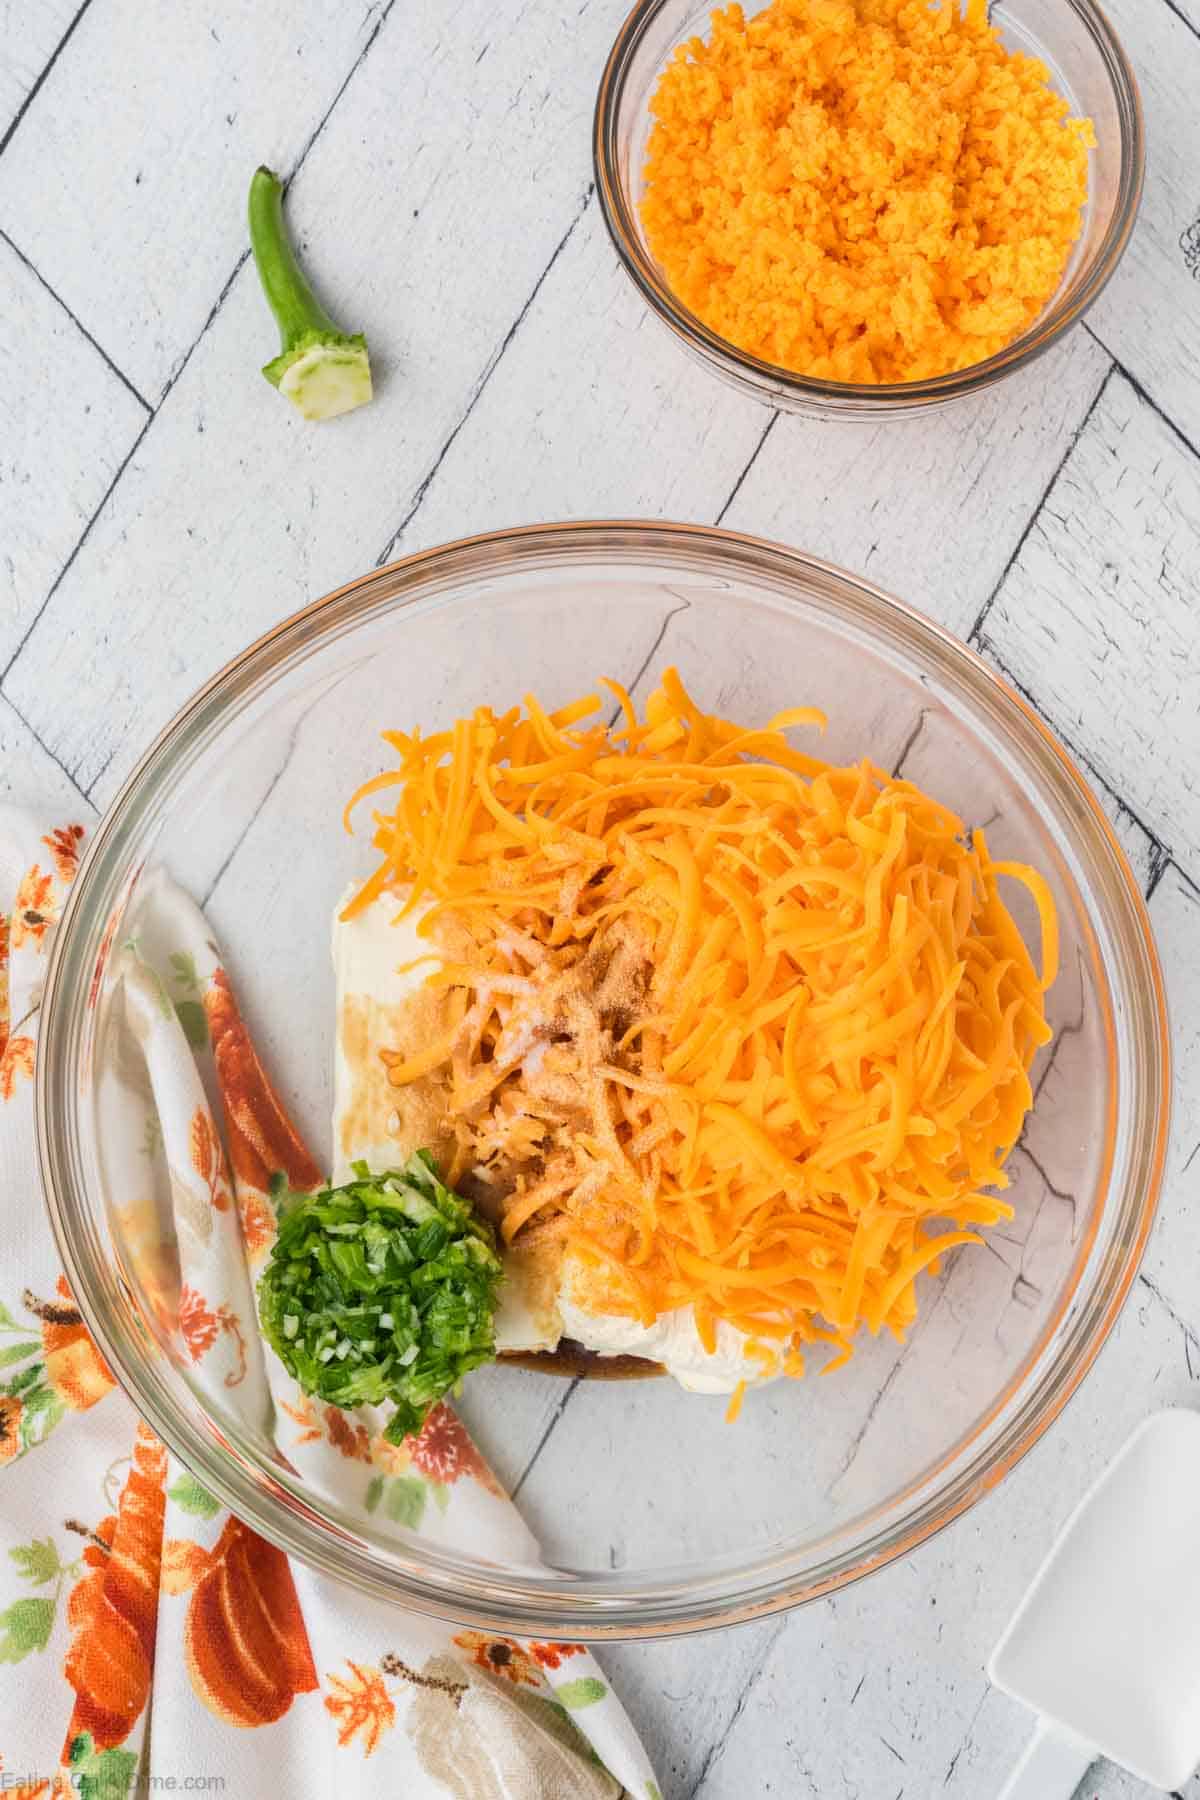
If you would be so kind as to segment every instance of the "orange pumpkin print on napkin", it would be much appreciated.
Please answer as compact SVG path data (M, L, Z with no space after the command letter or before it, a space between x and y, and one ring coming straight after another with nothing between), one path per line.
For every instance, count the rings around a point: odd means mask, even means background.
M31 1037L23 1035L9 1039L0 1053L0 1098L7 1102L13 1098L19 1075L32 1081L34 1070L34 1043Z
M218 967L203 997L225 1117L226 1134L237 1183L262 1194L269 1193L274 1176L282 1172L292 1189L308 1193L322 1186L322 1173L293 1126L268 1079L251 1042L224 970Z
M58 1300L48 1302L40 1300L27 1289L23 1296L23 1304L40 1319L43 1352L47 1381L64 1405L75 1411L86 1410L103 1398L116 1383L87 1330L65 1277L60 1275L56 1285Z
M219 1718L233 1726L254 1727L274 1722L288 1711L296 1695L317 1689L318 1681L291 1572L286 1557L231 1514L211 1552L186 1540L169 1541L164 1553L164 1586L173 1594L191 1590L184 1631L185 1662L196 1695Z
M67 1613L74 1632L63 1675L77 1694L63 1756L80 1733L88 1732L99 1749L123 1743L145 1706L153 1673L165 1499L166 1451L145 1425L139 1425L129 1472L120 1499L109 1554L103 1553L104 1533L97 1533L90 1546L100 1554L100 1567L85 1553L85 1562L92 1565L71 1594Z

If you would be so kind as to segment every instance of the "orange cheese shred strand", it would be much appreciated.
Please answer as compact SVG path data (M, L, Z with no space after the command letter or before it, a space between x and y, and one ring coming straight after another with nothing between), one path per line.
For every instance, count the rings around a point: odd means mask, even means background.
M1040 985L1044 993L1052 986L1057 976L1059 965L1059 936L1056 908L1048 882L1039 872L1028 866L1007 862L992 864L992 873L1008 876L1021 882L1030 892L1038 911L1042 943L1042 970Z
M476 1167L501 1197L504 1241L541 1233L574 1247L596 1288L588 1302L647 1322L686 1306L710 1351L723 1321L764 1345L764 1365L802 1372L801 1345L827 1344L840 1367L859 1327L905 1335L917 1313L918 1279L940 1256L1010 1215L1004 1166L1032 1100L1029 1069L1050 1034L1044 997L1059 967L1053 890L1038 870L991 859L985 835L868 760L838 768L792 747L784 732L825 725L815 708L782 709L762 728L706 714L670 669L640 713L619 682L552 709L533 697L501 714L483 706L445 732L386 731L397 766L368 780L349 803L387 793L371 829L379 864L343 910L345 919L386 898L399 919L424 908L419 929L438 961L426 979L443 1021L414 1052L383 1052L392 1085L435 1084L458 1176ZM563 1028L562 985L587 956L615 969L636 950L642 972L607 1019ZM555 1114L537 1090L539 1058L552 1056L556 1091L577 1093L581 1119L541 1169ZM1040 972L1001 891L1001 877L1024 885L1041 938ZM501 1140L524 1172L504 1185ZM616 698L613 727L598 720L603 690Z

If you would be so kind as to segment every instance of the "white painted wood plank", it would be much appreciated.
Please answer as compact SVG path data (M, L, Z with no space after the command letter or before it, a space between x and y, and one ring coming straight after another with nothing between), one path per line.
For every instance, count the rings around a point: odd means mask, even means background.
M8 662L146 421L146 412L34 274L0 236L0 548L0 669Z
M924 787L926 791L960 811L968 823L977 823L963 797L963 788L969 788L970 774L961 769L962 756L956 737L937 714L927 714L896 772ZM1068 750L1114 828L1140 887L1145 892L1157 869L1161 850L1125 805L1100 780L1068 745ZM879 751L877 760L887 760L886 751ZM1011 682L1011 672L1001 669L1001 673Z
M1140 216L1128 249L1111 283L1089 316L1090 325L1190 439L1200 447L1200 359L1197 355L1197 322L1200 317L1200 188L1197 184L1197 94L1200 90L1200 0L1171 0L1190 17L1190 25L1164 0L1106 0L1105 10L1132 58L1140 85L1147 133L1147 177Z
M773 1648L695 1800L743 1800L747 1793L894 1800L900 1795L975 1800L997 1792L1033 1726L1031 1716L1014 1703L988 1692L983 1671L988 1653L1058 1529L1084 1490L1144 1415L1152 1391L1155 1405L1194 1404L1199 1390L1190 1376L1177 1326L1146 1288L1138 1291L1093 1372L1071 1405L1071 1429L1055 1429L988 1500L915 1555L821 1604L794 1613Z
M258 375L267 320L251 267L244 268L167 401L6 684L17 703L85 785L106 801L150 734L215 666L280 617L371 565L392 537L582 204L589 182L588 112L595 68L612 26L595 7L566 22L543 7L522 34L499 33L482 60L488 84L471 86L492 9L483 0L453 13L454 39L424 44L435 23L432 9L392 16L355 80L353 98L337 108L295 187L296 224L314 232L311 260L318 279L337 263L379 350L380 392L374 405L323 427L302 421ZM70 713L47 701L49 670L58 689L78 696ZM440 122L463 113L471 114L466 138L453 139ZM319 223L336 217L345 229L336 245ZM575 229L598 231L590 208ZM351 182L357 203L347 212L344 196Z
M882 1797L898 1794L975 1800L998 1791L1033 1723L1024 1709L987 1687L983 1672L987 1655L1064 1517L1142 1415L1152 1390L1155 1404L1196 1403L1178 1331L1166 1312L1145 1289L1136 1292L1113 1340L1068 1416L1076 1428L1058 1427L994 1497L915 1556L826 1603L760 1626L665 1644L606 1648L603 1658L665 1776L664 1793L691 1796L707 1755L716 1751L695 1800L742 1800L751 1794ZM1079 1800L1149 1800L1149 1792L1099 1764ZM905 1767L883 1746L884 1737L905 1757ZM1198 1800L1199 1782L1184 1789L1184 1800ZM745 1704L729 1730L741 1694Z
M78 8L79 0L0 0L0 141L4 136L69 28Z
M715 520L771 419L767 410L717 384L698 364L674 350L620 269L593 202L545 281L509 350L440 467L411 523L391 548L395 556L461 535L534 520L616 517Z
M1194 29L1200 37L1200 0L1165 0L1166 4L1178 15Z
M346 6L335 0L259 0L252 6L176 5L153 19L139 0L110 0L87 11L0 161L0 222L146 398L154 401L196 336L246 245L245 198L251 174L260 161L288 170L329 105L379 19L378 5ZM248 370L275 353L274 327L265 311L256 334L246 340ZM324 221L335 241L348 205L345 199ZM343 299L340 283L329 291L333 303Z
M606 1645L597 1653L641 1736L659 1778L665 1800L689 1800L730 1727L740 1699L786 1625L780 1617L722 1631L654 1643ZM740 1762L743 1800L757 1800L771 1791L759 1785L756 1753L753 1746ZM792 1790L784 1788L780 1800L789 1800Z
M1008 575L983 628L983 638L1055 725L1193 874L1200 868L1200 707L1200 633L1196 631L1195 597L1200 585L1200 463L1119 374L1113 377Z
M88 826L95 816L95 810L59 767L7 701L0 695L0 801L26 807L38 816L62 816L62 822L78 822Z
M1037 365L979 398L918 419L867 425L780 418L724 519L725 525L799 546L862 574L965 637L999 580L1015 545L1102 383L1109 361L1085 331L1077 330Z

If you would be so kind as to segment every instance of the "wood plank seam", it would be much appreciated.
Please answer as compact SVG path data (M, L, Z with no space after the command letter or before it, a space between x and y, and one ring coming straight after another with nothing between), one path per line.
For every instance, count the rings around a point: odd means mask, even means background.
M489 358L462 414L443 443L434 462L419 484L411 506L375 561L375 568L384 567L392 558L397 544L420 508L447 455L485 392L492 377L538 296L542 287L590 206L595 190L593 182L589 182L580 205L531 289L517 316L507 330L501 342Z
M965 640L972 647L978 649L982 640L983 628L992 606L1005 583L1043 509L1046 505L1064 469L1108 388L1117 367L1117 361L1095 335L1091 334L1099 346L1110 359L1110 365L1090 404L1072 432L1061 456L1034 508L1019 535L999 577L982 605Z
M765 1676L771 1655L790 1622L790 1614L784 1613L779 1616L778 1624L763 1646L758 1666L750 1672L738 1695L734 1708L722 1732L709 1746L688 1800L698 1800L709 1775L732 1735L754 1691Z
M1167 851L1167 866L1179 881L1188 891L1187 896L1195 905L1200 906L1200 887L1190 874Z
M954 1774L961 1757L971 1743L976 1726L983 1708L989 1696L993 1691L989 1683L985 1681L982 1692L969 1720L964 1734L950 1760L943 1778L942 1787L948 1786Z
M283 756L266 789L229 850L200 901L201 910L206 912L215 893L257 821L274 794L287 771L296 752L301 729L308 715L307 711L294 725L289 735Z
M1198 37L1200 37L1200 30L1192 19L1185 13L1176 0L1164 0L1164 3L1173 14L1180 19L1183 24Z
M731 491L716 517L714 523L719 527L733 504L779 419L779 411L775 410L771 414L767 424L749 458L737 478Z
M57 305L99 356L109 370L122 384L149 416L155 409L76 315L10 235L0 225L0 241L6 245Z
M0 142L0 155L2 155L72 36L81 19L91 4L91 0L83 0L54 50L24 99Z
M395 5L395 0L386 0L374 27L314 129L302 146L290 172L284 179L283 186L285 193L305 163L310 152L322 134L348 87L372 50ZM371 10L368 6L368 17Z
M38 746L63 774L90 814L96 815L97 809L79 786L74 777L21 711L7 695L3 695L3 701Z
M1152 857L1160 859L1165 867L1160 869L1153 861L1149 885L1157 886L1167 863L1182 873L1169 848L1132 806L1095 767L1084 753L1078 749L1058 726L1045 721L1093 786L1103 790L1116 805L1129 817L1149 843ZM1007 667L995 645L982 633L976 647L1034 711L1044 721L1044 715L1035 697Z
M1168 869L1174 866L1170 856L1164 846L1157 842L1152 845L1150 873L1146 886L1144 896L1147 902L1152 898Z
M124 472L147 434L157 414L156 409L149 414L117 468L105 492L89 518L69 555L34 612L9 659L0 672L0 691L11 706L12 700L5 687L6 681L43 615L86 542ZM73 775L64 768L74 786L78 785Z
M1126 380L1138 396L1170 430L1184 448L1200 460L1200 450L1177 423L1151 395L1122 359L1112 351L1089 321L1083 320L1083 327L1102 350L1112 358L1115 368Z
M1186 1344L1200 1352L1200 1334L1179 1309L1178 1305L1164 1292L1150 1275L1143 1271L1138 1274L1138 1283L1147 1290L1154 1299L1163 1309L1183 1334ZM1193 1372L1190 1354L1188 1360L1189 1373Z
M582 1376L577 1376L564 1384L564 1391L535 1446L511 1491L510 1498L514 1501L519 1497L522 1487L538 1461L552 1433L559 1422L568 1403L582 1380Z

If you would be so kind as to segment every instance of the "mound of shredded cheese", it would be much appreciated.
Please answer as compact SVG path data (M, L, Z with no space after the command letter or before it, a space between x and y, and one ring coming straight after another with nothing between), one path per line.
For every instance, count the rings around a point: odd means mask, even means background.
M674 293L715 333L767 362L825 379L869 383L911 381L961 369L995 354L1023 333L1054 294L1081 226L1093 125L1073 117L1042 62L1006 50L982 0L863 0L775 0L747 21L739 4L713 13L709 38L682 45L661 76L655 95L641 210L647 241Z
M974 1228L1010 1217L1003 1166L1032 1100L1028 1069L1049 1035L1043 1000L1058 960L1055 909L1046 881L1032 868L991 861L985 839L921 791L869 764L832 768L790 747L784 732L825 722L814 710L789 711L756 730L701 713L671 669L640 718L616 682L620 724L602 724L596 695L548 714L533 697L500 716L485 706L442 733L385 732L400 761L353 798L398 786L395 810L375 813L374 842L383 859L344 917L395 891L400 918L418 910L445 1003L434 1041L382 1053L395 1087L433 1083L447 1121L447 1180L469 1175L497 1200L504 1239L559 1238L595 1273L592 1308L643 1320L689 1305L710 1348L717 1319L728 1320L790 1373L802 1373L801 1345L824 1338L846 1355L858 1324L903 1334L916 1313L915 1278L954 1245L979 1241ZM1025 883L1040 914L1041 975L999 891L1003 876Z

